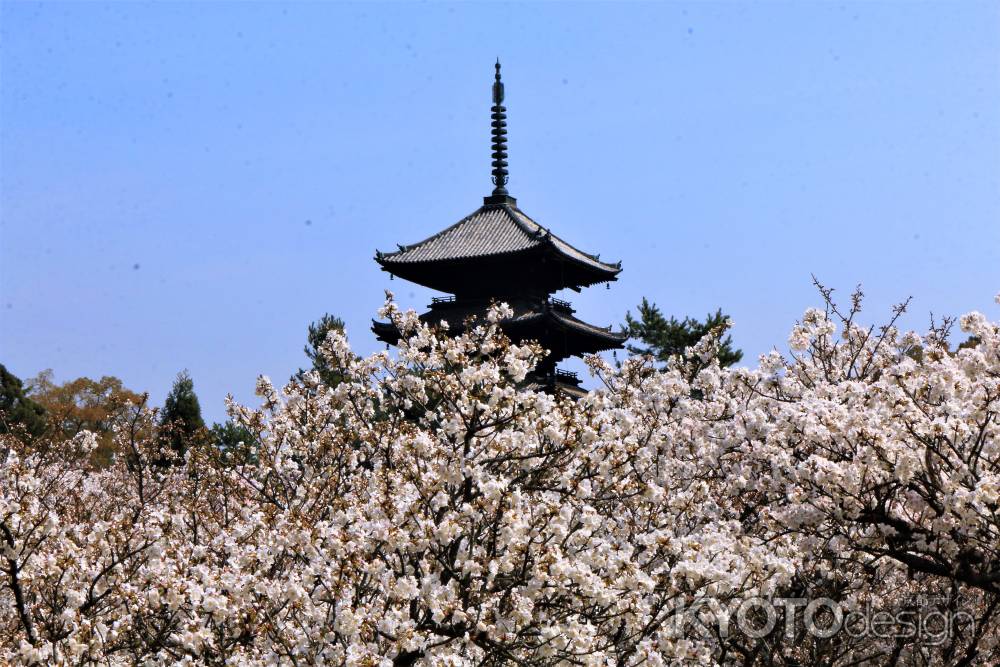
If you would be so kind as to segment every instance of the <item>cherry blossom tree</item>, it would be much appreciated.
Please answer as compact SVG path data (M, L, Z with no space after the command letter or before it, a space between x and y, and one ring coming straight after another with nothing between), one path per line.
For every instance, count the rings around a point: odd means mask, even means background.
M317 350L342 381L332 387L308 371L280 389L261 377L258 409L229 403L230 416L252 439L237 453L192 446L175 465L163 466L156 411L130 410L114 426L117 455L109 467L88 466L93 434L42 448L8 435L0 443L0 663L24 664L670 665L994 664L1000 660L998 498L1000 491L1000 329L976 312L959 322L976 343L952 352L943 325L924 335L859 325L860 293L843 313L824 289L825 308L809 310L791 332L788 355L766 354L755 369L718 367L719 328L658 373L652 359L636 357L615 368L594 357L588 361L602 387L577 401L523 389L522 381L544 352L535 345L511 345L497 325L511 310L498 305L487 320L454 338L387 303L382 312L405 333L396 354L355 355L337 330ZM849 623L879 615L919 620L932 613L948 621L947 632L859 632ZM806 613L821 598L852 618Z

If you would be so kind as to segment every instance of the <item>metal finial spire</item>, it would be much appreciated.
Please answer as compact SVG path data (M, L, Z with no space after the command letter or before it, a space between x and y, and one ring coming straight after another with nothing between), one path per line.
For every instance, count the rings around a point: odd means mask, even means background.
M492 89L493 106L491 111L492 127L492 181L495 185L492 195L508 195L505 185L508 183L506 133L506 110L502 103L504 99L504 86L501 79L499 58L495 66L496 70L495 79Z

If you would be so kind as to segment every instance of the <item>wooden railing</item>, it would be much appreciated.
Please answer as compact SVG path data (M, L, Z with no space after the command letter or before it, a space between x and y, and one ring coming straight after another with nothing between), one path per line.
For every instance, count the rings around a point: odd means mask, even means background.
M559 309L567 312L572 314L573 310L571 304L567 301L555 298L550 298L549 302L553 308Z
M555 369L554 375L557 380L562 379L571 381L575 383L579 382L579 378L577 373L560 369Z

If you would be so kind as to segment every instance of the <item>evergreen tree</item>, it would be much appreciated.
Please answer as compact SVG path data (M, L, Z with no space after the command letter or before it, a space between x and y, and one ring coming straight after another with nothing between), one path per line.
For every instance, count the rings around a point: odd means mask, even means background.
M249 462L255 460L255 444L256 440L252 432L243 426L229 419L222 423L214 423L210 430L213 440L222 453L224 460L232 462Z
M25 395L22 381L7 370L4 365L0 363L0 433L6 433L22 428L28 435L36 437L42 434L46 427L46 413L45 408Z
M166 441L170 448L182 456L189 445L205 433L205 424L201 414L199 401L195 393L192 379L186 369L179 373L166 400L161 416L161 424Z
M325 340L329 332L333 330L344 332L344 322L339 318L325 313L319 320L310 324L308 328L307 341L304 351L312 365L310 370L317 371L322 382L327 386L334 387L343 381L343 376L338 370L330 366L319 352L319 348ZM307 371L300 369L297 374L300 378Z
M638 319L632 317L630 312L626 314L626 324L623 330L633 339L641 341L642 345L628 345L627 349L633 354L650 355L660 362L666 362L672 355L683 355L686 348L695 344L705 335L714 329L723 326L727 318L720 309L707 315L703 322L690 317L679 320L674 317L666 318L655 304L644 298L638 308ZM742 359L742 351L733 348L731 336L727 335L720 342L717 356L722 366L729 366L736 363Z

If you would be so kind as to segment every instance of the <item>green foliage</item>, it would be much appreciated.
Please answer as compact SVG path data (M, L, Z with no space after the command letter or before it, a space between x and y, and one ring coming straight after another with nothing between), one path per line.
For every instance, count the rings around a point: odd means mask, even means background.
M666 318L655 304L644 298L638 308L638 319L632 317L630 312L626 314L626 324L623 330L633 339L641 341L642 345L628 345L627 349L633 354L653 356L657 361L665 363L672 355L684 355L685 349L696 344L701 338L713 330L723 327L727 319L720 309L713 314L709 313L703 322L690 317L679 320L674 317ZM717 357L722 366L730 366L742 360L742 351L733 348L731 336L727 335L720 340Z
M214 423L210 430L213 441L221 452L224 460L246 462L255 460L255 447L256 439L251 431L245 427L230 420L220 423Z
M336 369L329 365L319 352L320 347L331 330L344 331L344 323L341 319L325 313L319 320L310 324L308 328L307 341L304 351L312 365L310 370L316 371L324 385L334 387L343 381L343 375ZM296 375L300 378L307 371L300 369Z
M4 365L0 363L0 433L6 433L22 428L29 436L36 437L45 432L46 424L46 412L44 407L25 395L22 381L7 370Z
M956 352L959 350L973 348L978 346L981 342L980 337L972 335L970 336L964 341L957 346Z
M181 456L190 444L198 440L205 430L205 423L202 417L199 402L194 390L193 381L188 372L185 370L179 373L167 398L161 416L161 425L163 429L163 435L171 449Z

